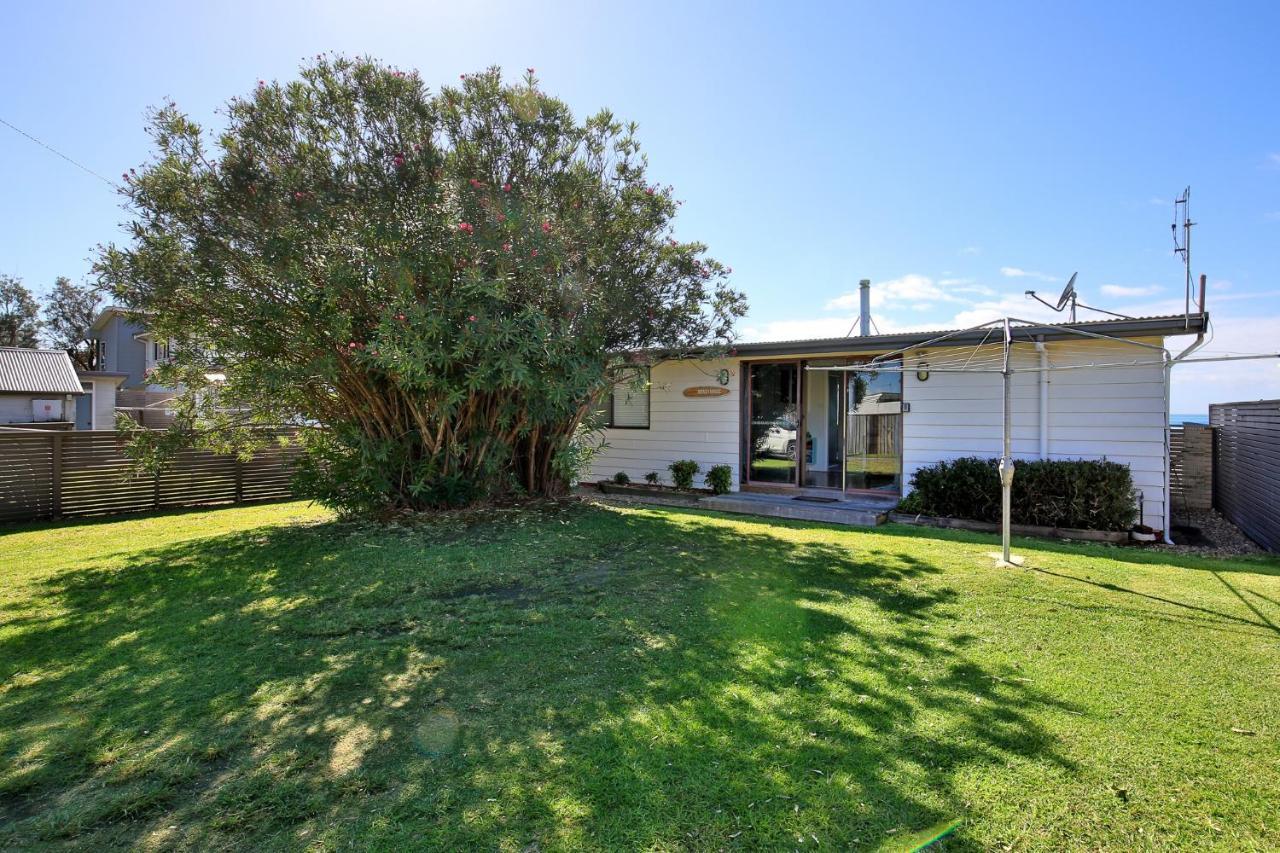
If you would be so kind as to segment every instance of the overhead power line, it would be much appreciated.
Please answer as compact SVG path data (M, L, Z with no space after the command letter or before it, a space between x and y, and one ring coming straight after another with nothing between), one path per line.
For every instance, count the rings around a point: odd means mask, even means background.
M97 172L58 150L27 132L0 117L0 124L3 124L24 137L49 151L87 173L99 179L114 189L119 189L117 184Z

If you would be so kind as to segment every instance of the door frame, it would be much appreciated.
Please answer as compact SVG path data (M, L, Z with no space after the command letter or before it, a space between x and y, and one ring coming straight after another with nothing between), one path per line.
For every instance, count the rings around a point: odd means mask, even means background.
M750 486L760 489L793 491L801 488L803 473L801 465L804 457L803 449L804 409L803 370L806 362L800 359L759 359L740 361L744 384L741 431L742 437L742 460L741 481L744 486ZM757 482L751 479L752 440L753 410L752 368L757 365L794 365L796 369L795 392L797 415L797 437L795 450L793 482L788 483L761 481Z
M859 372L859 367L866 364L872 356L866 354L845 357L809 358L766 358L739 361L742 379L741 431L741 485L761 491L798 492L804 490L813 490L844 495L902 495L904 449L899 447L898 462L898 490L891 492L881 489L853 489L848 487L847 452L848 406L848 373ZM751 480L752 426L752 367L758 365L796 365L797 440L794 453L795 473L793 483L759 482ZM838 415L841 473L841 485L837 487L803 485L806 472L806 447L808 431L808 417L805 384L806 367L815 363L843 368L839 394L839 411ZM905 405L905 376L902 385Z

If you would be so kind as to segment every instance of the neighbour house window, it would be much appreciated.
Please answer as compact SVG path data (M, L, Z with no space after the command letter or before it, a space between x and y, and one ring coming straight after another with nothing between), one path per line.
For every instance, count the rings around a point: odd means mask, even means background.
M649 372L646 367L641 378L643 385L639 387L637 382L629 380L617 384L607 401L606 425L612 428L648 429L650 425L650 387Z

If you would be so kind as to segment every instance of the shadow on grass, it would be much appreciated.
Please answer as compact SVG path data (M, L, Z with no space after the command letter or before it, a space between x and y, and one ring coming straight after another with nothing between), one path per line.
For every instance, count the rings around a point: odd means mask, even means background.
M1073 772L1041 722L1045 714L1078 710L968 652L973 639L953 625L961 603L930 562L891 551L787 540L706 520L572 508L525 522L486 526L443 543L414 530L390 534L334 524L257 530L138 552L122 570L87 567L45 581L38 613L17 614L0 640L4 685L0 699L0 842L205 846L318 844L398 847L776 847L815 837L836 848L864 845L960 816L964 804L951 783L961 768L1031 760L1051 772ZM977 847L961 834L947 849Z
M222 510L269 506L273 504L298 502L298 498L287 497L258 500L245 500L238 502L224 501L134 512L118 512L101 515L89 515L66 518L0 522L0 541L7 535L58 529L72 530L129 521L201 515Z

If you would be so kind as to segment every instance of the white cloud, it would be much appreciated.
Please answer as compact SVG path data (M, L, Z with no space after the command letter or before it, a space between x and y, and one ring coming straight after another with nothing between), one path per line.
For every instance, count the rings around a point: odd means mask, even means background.
M1245 400L1272 399L1280 397L1280 359L1230 362L1185 363L1172 369L1171 412L1204 412L1209 404ZM1268 354L1280 351L1280 316L1264 317L1226 316L1213 318L1212 340L1190 358L1229 354ZM1176 348L1189 338L1170 339L1171 347Z
M1000 274L1006 277L1015 278L1019 278L1028 277L1047 282L1054 282L1059 280L1057 277L1041 272L1023 269L1018 267L1005 266L1000 268Z
M1152 295L1161 291L1163 288L1158 285L1150 285L1132 286L1108 284L1103 284L1100 289L1104 295L1115 297L1136 297Z
M1065 317L1022 294L1007 294L998 299L992 299L974 303L971 307L956 314L950 322L946 324L946 328L967 328L990 322L1007 316L1019 319L1050 322L1061 322Z
M990 288L969 284L970 279L944 279L936 281L927 276L911 273L895 279L871 284L871 304L873 308L880 308L895 304L920 304L940 302L965 303L972 301L961 294L974 293L981 295L991 294ZM824 306L826 310L858 310L860 303L859 291L851 291L831 300Z
M961 255L974 256L981 254L981 248L976 246L968 246L960 249L958 253Z
M844 337L857 333L855 325L859 321L855 314L828 317L769 321L744 327L741 338L744 342L753 341L781 341ZM877 315L873 317L875 330L882 334L931 329L938 325L930 322L899 323L886 316Z
M1267 164L1274 168L1280 167L1280 152L1274 152L1267 155Z

